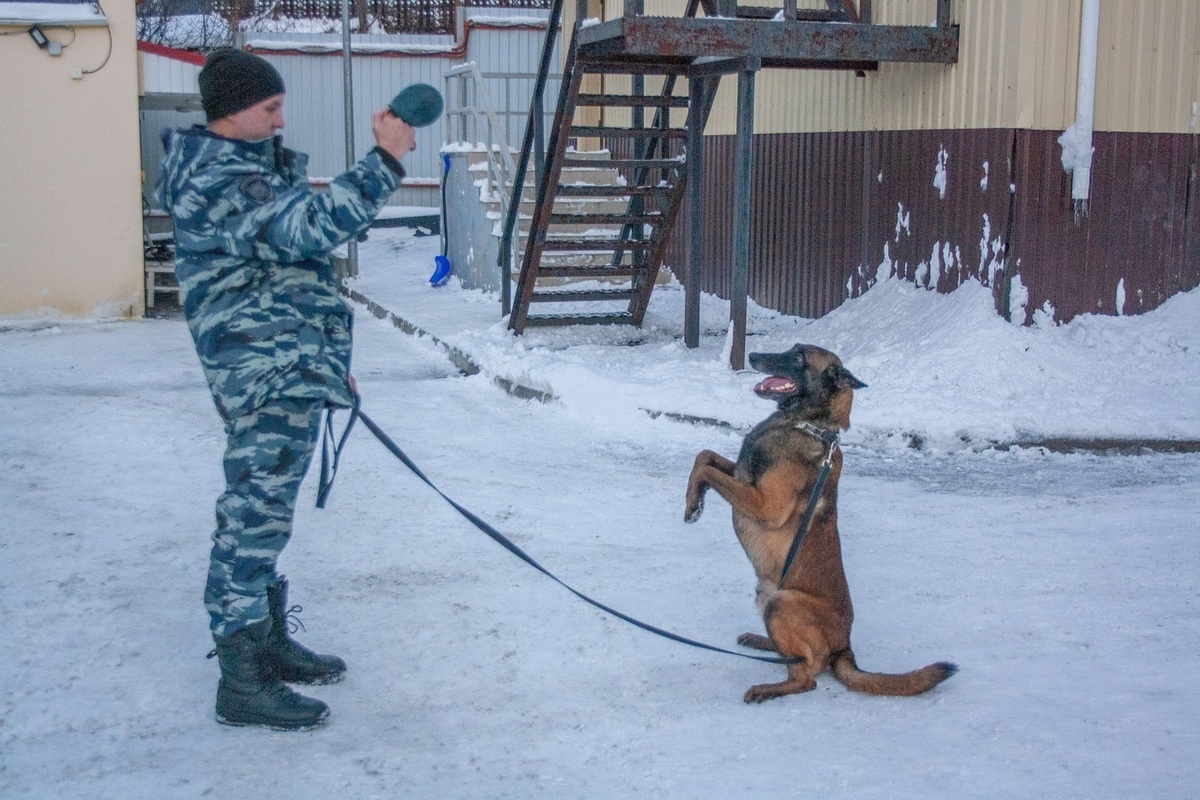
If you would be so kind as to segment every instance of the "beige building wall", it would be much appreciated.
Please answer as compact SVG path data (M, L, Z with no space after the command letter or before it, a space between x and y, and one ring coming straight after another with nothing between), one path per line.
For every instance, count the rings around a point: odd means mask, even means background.
M29 24L13 18L0 21L0 38L0 199L0 317L140 317L144 307L137 91L138 85L133 1L111 1L104 7L109 25L61 27L50 21L39 23L50 39L67 45L59 57L38 48L25 32Z
M765 70L757 76L754 132L766 134L855 130L914 130L1008 128L1061 131L1074 120L1082 0L955 0L951 15L960 28L960 51L957 65L882 63L877 71L858 77L849 72L826 70ZM1194 0L1101 0L1094 129L1113 132L1198 133L1200 112L1200 3ZM935 20L936 0L873 0L874 23L927 26ZM724 78L706 134L733 134L736 129L736 77ZM685 0L645 0L646 15L682 16ZM609 20L622 12L621 0L605 0L604 13ZM801 0L800 7L824 8L824 3ZM573 4L567 3L568 15L573 16ZM687 92L683 80L677 93Z
M1194 0L1102 0L1096 102L1097 129L1114 131L1145 131L1157 133L1200 133L1200 4Z
M1075 65L1077 61L1080 1L1044 3L1037 0L999 0L995 2L970 1L952 4L952 20L960 26L959 60L955 65L881 63L878 70L859 78L849 72L774 75L785 82L772 85L782 99L798 91L808 97L818 92L826 98L805 118L788 120L795 130L904 130L1002 128L1063 129L1074 117ZM930 0L911 2L888 0L875 4L874 21L883 24L928 26L933 21L936 5ZM823 77L828 83L817 88L806 83ZM793 115L798 103L793 99L783 105ZM801 82L797 85L787 86L788 78Z

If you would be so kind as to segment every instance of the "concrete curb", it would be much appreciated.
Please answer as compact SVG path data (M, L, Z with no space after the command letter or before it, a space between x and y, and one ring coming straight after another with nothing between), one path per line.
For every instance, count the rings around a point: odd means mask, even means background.
M362 305L376 318L389 322L398 329L407 334L427 338L445 351L452 364L463 374L469 376L483 373L482 368L472 360L468 354L409 321L398 316L354 289L343 286L342 291L348 298ZM510 395L523 399L530 399L545 403L557 401L558 397L550 393L524 386L509 379L499 376L492 376L490 380Z
M1016 443L1022 447L1042 447L1052 452L1060 453L1089 452L1101 454L1140 455L1146 452L1183 454L1200 452L1200 441L1192 440L1114 439L1082 439L1062 437L1054 437L1031 443Z

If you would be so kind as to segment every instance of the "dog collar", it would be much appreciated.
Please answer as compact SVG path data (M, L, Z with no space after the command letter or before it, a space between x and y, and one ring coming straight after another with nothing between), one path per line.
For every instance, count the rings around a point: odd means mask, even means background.
M800 431L808 434L818 439L828 446L831 450L839 444L839 436L837 432L827 430L807 421L802 421L795 424L795 428Z

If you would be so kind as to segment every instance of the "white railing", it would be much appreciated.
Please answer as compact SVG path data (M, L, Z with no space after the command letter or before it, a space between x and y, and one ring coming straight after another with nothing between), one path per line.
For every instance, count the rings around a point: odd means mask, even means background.
M529 115L527 106L529 90L536 80L537 73L482 73L476 62L469 62L445 71L445 125L447 144L464 143L482 148L486 161L486 174L483 197L499 199L502 220L507 219L512 201L516 167L510 142L523 139ZM512 263L520 263L523 237L515 234L511 239ZM497 107L487 86L502 82L503 103ZM526 185L536 186L542 159L538 157L534 168L529 170ZM548 111L543 110L543 125L554 118L553 108ZM561 74L551 77L561 81Z
M492 101L485 79L476 62L467 62L445 72L446 122L447 144L460 143L482 146L486 161L485 191L480 195L483 200L498 199L501 207L501 220L506 217L511 203L512 189L516 168L507 134L512 115L525 113L515 110L506 102L504 111L498 112ZM488 79L505 78L506 100L509 93L508 86L511 79L518 78L527 81L535 76L506 73L499 75L487 75Z

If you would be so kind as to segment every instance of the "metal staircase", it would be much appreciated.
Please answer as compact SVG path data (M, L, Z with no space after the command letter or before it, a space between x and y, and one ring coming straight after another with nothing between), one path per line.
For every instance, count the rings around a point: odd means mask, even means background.
M935 26L894 26L870 24L870 0L827 0L825 9L798 9L796 0L784 0L780 8L739 7L736 0L688 0L683 17L645 17L641 0L625 0L623 17L595 24L578 22L571 36L556 113L544 148L539 112L550 63L551 37L561 18L563 0L554 0L541 66L523 146L516 169L516 185L521 186L531 157L538 161L536 199L524 249L515 248L519 202L509 203L501 250L503 301L511 329L520 334L527 326L613 323L641 325L690 179L692 212L691 259L686 271L685 342L695 347L698 336L698 215L703 131L722 75L739 74L738 159L735 190L748 199L754 74L763 67L874 70L882 60L951 63L957 58L958 29L950 23L950 0L938 0ZM745 278L749 214L739 206L734 221L734 331L744 338ZM597 165L574 148L580 141L596 138L618 154L609 162L623 177L616 185L572 181L573 171ZM515 296L509 297L513 252L521 254ZM687 78L687 94L675 94L679 77ZM579 21L586 19L586 0L577 0ZM654 92L645 92L648 77L658 85Z
M689 110L689 97L675 95L678 67L643 64L632 67L617 58L582 58L573 35L564 69L562 86L523 256L509 327L518 333L528 326L582 324L641 324L684 196L685 176L684 143L690 126L703 126L712 102ZM572 181L572 171L601 164L618 169L622 179L613 185ZM570 146L588 138L614 144L622 156L600 162ZM629 92L583 92L585 82L606 86L612 76L628 76ZM629 126L594 124L613 109L628 110ZM652 95L644 92L646 75L663 75L662 87ZM698 2L692 2L688 12L694 15ZM645 124L648 111L654 113L649 125ZM533 313L535 305L546 312Z

